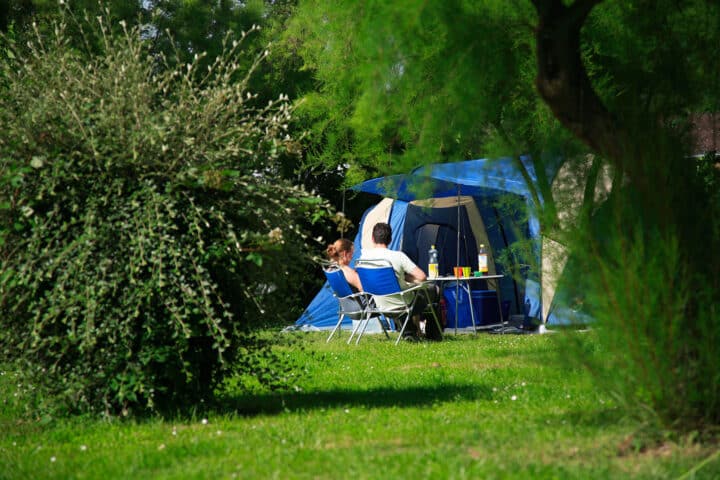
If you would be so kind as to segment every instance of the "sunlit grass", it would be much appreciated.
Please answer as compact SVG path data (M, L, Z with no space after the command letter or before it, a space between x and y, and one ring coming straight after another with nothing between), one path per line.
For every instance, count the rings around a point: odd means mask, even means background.
M595 389L588 376L571 362L561 362L553 336L463 335L438 343L402 344L395 346L379 337L364 337L359 346L347 346L341 339L325 345L324 334L302 334L307 348L287 350L303 367L297 390L286 394L231 395L223 399L223 407L182 419L157 419L110 422L86 418L39 420L20 419L12 395L20 382L11 371L0 377L0 394L5 401L0 436L0 478L477 478L679 478L714 452L712 448L687 441L641 442L640 426L625 419L608 394ZM720 461L705 464L692 478L719 478Z

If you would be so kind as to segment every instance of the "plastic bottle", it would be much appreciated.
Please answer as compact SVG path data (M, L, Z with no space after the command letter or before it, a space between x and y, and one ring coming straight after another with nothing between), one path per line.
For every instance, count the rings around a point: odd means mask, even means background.
M478 254L478 270L483 276L488 274L488 256L487 251L484 244L481 244Z
M429 262L428 267L428 278L437 278L439 275L438 252L435 247L435 245L432 245L428 253Z

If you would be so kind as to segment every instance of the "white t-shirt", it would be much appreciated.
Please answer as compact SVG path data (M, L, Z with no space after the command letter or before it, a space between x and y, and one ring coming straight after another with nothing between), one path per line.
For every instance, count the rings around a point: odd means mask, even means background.
M415 285L406 281L405 274L410 272L417 268L416 264L404 253L400 251L391 250L386 248L367 248L362 250L360 260L388 260L391 264L399 283L400 289L405 290ZM375 299L377 306L384 309L392 309L403 308L405 305L400 294L397 294ZM416 292L410 294L406 294L406 301L411 303Z
M393 250L386 248L367 248L362 250L360 260L388 260L392 265L399 283L400 287L404 290L413 286L413 284L406 281L405 274L413 271L418 267L404 252Z

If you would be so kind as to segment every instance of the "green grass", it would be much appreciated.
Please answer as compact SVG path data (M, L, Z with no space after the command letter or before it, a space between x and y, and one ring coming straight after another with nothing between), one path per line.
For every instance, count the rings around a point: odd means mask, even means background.
M13 396L22 380L6 370L0 379L0 402L4 402L0 422L0 478L77 478L100 479L129 478L450 478L454 479L529 478L686 478L707 479L720 478L720 465L715 446L704 446L688 441L666 441L643 446L638 434L640 426L625 418L606 393L596 390L585 372L559 360L557 336L463 335L439 343L401 344L397 347L378 336L364 338L359 346L347 346L342 339L325 345L325 333L300 334L307 348L287 350L305 367L296 393L228 397L223 410L177 420L105 421L85 418L57 419L47 422L20 419Z

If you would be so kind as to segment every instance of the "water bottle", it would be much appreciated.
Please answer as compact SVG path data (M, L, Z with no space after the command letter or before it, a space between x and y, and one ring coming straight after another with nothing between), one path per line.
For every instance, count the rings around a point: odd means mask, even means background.
M438 252L435 247L435 245L432 245L428 253L429 262L428 265L428 278L437 278L439 275Z
M488 274L488 256L487 251L484 244L481 244L479 249L478 256L478 270L483 276Z

